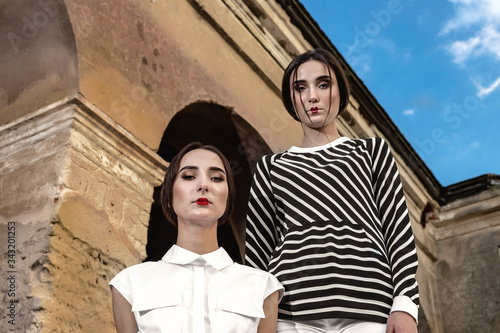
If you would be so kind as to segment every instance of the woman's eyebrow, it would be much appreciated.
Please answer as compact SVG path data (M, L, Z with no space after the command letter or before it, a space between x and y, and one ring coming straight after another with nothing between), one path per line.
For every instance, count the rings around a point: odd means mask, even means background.
M329 75L323 75L316 78L315 81L327 80L331 80L333 78ZM291 83L292 86L302 84L308 82L305 80L297 80Z
M200 169L196 166L192 166L188 165L183 167L178 171L180 172L184 170L195 170Z
M332 79L331 76L327 75L322 75L324 76L320 76L316 78L317 82L319 80L330 80Z
M209 170L213 171L217 171L222 173L225 174L225 171L222 169L218 167L212 166L214 167L210 167Z
M306 80L297 80L293 82L292 83L291 85L293 85L291 86L301 84L306 82Z
M184 170L198 170L199 168L198 166L194 166L188 165L183 167L178 171L180 172ZM222 168L214 166L210 167L209 168L210 171L214 171L223 172L221 173L225 174L225 172Z

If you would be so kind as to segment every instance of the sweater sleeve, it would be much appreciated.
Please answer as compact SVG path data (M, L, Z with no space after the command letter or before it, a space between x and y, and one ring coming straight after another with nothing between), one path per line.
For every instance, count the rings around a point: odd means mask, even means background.
M418 260L408 211L398 169L388 144L381 138L374 138L372 147L374 196L378 207L382 225L382 230L392 275L394 290L392 311L403 311L409 313L417 322L419 301L418 286L415 276L418 264Z
M250 192L247 214L246 239L245 252L245 261L246 265L267 271L270 258L277 244L276 213L276 208L270 180L270 166L273 155L265 155L257 164Z

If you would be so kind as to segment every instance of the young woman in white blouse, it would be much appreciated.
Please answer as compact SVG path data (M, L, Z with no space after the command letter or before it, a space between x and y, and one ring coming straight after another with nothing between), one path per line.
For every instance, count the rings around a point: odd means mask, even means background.
M217 245L217 227L226 221L231 209L234 193L234 184L229 163L219 150L212 146L192 143L181 150L172 161L167 171L161 193L162 208L168 220L178 227L177 242L160 261L144 263L127 268L118 274L110 283L112 293L115 324L118 332L264 332L276 332L277 306L284 290L274 276L266 272L234 263L224 249Z

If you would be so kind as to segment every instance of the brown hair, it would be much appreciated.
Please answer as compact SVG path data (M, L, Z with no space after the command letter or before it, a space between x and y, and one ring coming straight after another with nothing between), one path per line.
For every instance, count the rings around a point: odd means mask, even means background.
M163 212L168 221L177 227L177 216L173 208L172 200L173 202L173 187L179 171L181 159L189 152L198 149L202 149L210 151L218 155L224 166L226 174L226 179L228 187L228 195L226 203L226 209L223 215L219 218L218 225L225 223L233 207L235 193L233 176L230 164L225 156L215 147L211 145L204 145L199 142L192 142L184 147L172 160L168 168L167 169L161 190L161 195L160 200Z
M338 112L340 115L346 108L349 101L349 87L346 75L338 59L329 52L323 49L314 49L306 52L294 58L287 67L284 73L282 83L282 100L285 107L288 112L295 120L300 121L296 114L293 101L292 101L290 81L291 76L295 74L299 66L310 60L316 60L325 64L329 71L333 69L337 81L340 95L340 106Z

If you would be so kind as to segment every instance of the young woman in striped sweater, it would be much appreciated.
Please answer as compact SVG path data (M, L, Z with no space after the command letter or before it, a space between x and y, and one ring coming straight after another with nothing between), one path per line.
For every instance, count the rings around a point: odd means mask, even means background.
M417 332L418 288L415 278L417 258L410 222L403 191L395 161L386 142L382 138L350 139L339 135L336 123L337 116L346 109L349 99L349 89L346 76L338 60L329 52L318 48L296 57L285 70L282 86L282 96L285 107L292 117L301 123L304 135L302 144L280 153L264 156L257 165L251 190L247 217L246 264L270 272L275 275L285 288L285 294L279 306L278 332L397 332Z

